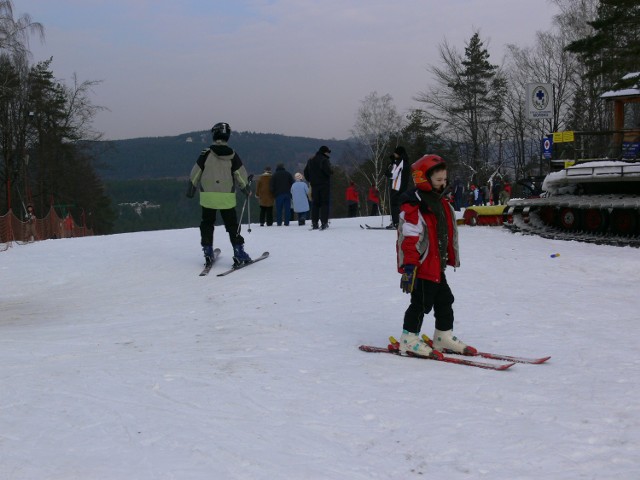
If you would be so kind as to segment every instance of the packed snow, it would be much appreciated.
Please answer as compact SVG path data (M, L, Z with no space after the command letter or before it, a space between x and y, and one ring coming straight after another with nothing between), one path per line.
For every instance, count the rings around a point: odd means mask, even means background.
M380 225L380 217L333 220L328 231L312 231L299 225L244 228L247 252L254 256L269 250L270 258L226 277L215 277L232 264L228 237L221 226L216 229L215 244L223 253L208 277L198 277L202 264L198 228L43 241L0 251L2 273L0 333L0 478L10 480L391 479L400 478L477 479L640 479L640 418L639 290L640 250L551 240L514 234L500 227L460 227L461 268L447 274L455 296L456 335L482 351L524 356L553 356L545 365L522 365L500 371L359 351L359 344L386 346L388 335L400 336L408 296L401 291L395 265L395 232L360 229L360 223ZM423 332L433 335L433 317L428 315Z

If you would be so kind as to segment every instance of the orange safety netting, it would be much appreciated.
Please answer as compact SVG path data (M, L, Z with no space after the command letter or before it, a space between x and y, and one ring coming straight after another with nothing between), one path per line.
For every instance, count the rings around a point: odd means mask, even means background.
M83 226L79 226L70 214L63 218L58 215L54 208L50 208L48 214L43 218L36 218L31 222L23 220L18 217L10 210L5 214L0 217L0 251L5 250L14 242L21 244L40 240L62 238L93 236L93 230Z

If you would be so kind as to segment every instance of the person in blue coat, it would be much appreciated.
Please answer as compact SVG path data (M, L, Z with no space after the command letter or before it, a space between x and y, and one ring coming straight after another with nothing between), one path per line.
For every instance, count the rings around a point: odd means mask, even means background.
M301 173L295 173L295 182L291 187L291 194L293 202L293 209L297 216L299 225L304 225L309 213L309 188Z

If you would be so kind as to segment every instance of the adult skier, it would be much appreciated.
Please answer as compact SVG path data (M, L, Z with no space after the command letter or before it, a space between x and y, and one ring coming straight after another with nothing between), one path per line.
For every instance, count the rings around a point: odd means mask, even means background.
M409 159L405 148L401 146L397 146L390 157L391 161L387 169L386 175L390 180L390 199L391 223L385 228L390 229L395 229L398 227L400 208L400 200L404 192L409 188L411 175Z
M227 144L231 131L229 124L224 122L215 124L211 130L214 143L208 148L202 151L191 171L189 188L187 194L189 198L194 197L196 190L200 191L199 199L202 210L202 220L200 224L201 244L207 266L211 263L213 258L213 237L217 212L219 211L233 248L233 259L236 264L251 263L251 258L244 250L244 238L240 235L236 210L236 189L241 190L245 195L250 196L249 181L246 170L239 155Z

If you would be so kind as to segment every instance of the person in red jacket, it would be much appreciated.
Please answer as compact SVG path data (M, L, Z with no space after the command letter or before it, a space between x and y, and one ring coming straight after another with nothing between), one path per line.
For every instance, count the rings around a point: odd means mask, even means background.
M348 217L356 217L358 213L359 199L359 194L355 186L355 183L352 181L345 191L345 197L348 209Z
M375 216L379 215L380 210L379 208L380 202L379 189L373 184L369 189L367 200L369 207L369 216Z
M506 205L508 202L511 196L512 188L509 182L505 181L503 188L499 195L499 200L501 205Z
M398 229L397 250L398 272L402 274L400 285L403 291L411 295L410 304L404 315L403 332L399 342L401 351L427 356L440 356L443 351L472 354L477 353L474 348L468 346L453 335L454 312L452 306L454 298L445 275L447 265L456 267L460 265L458 245L458 236L454 210L444 196L447 179L446 162L438 155L425 155L411 166L412 176L416 187L407 191L401 200L400 220ZM435 332L433 336L433 348L421 338L420 333L424 317L433 309L435 318Z

